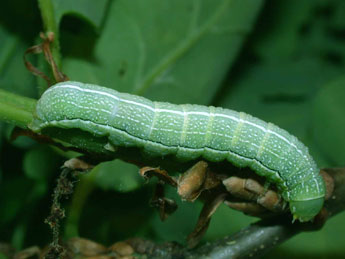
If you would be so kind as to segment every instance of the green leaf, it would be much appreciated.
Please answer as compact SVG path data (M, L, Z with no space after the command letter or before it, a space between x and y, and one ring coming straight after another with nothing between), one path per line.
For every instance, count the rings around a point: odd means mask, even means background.
M315 141L320 147L326 157L330 159L333 163L326 166L339 166L344 165L345 159L345 115L344 117L345 109L345 78L343 77L328 84L319 91L315 99L313 110L313 125L312 127Z
M64 15L74 15L82 18L89 22L95 27L98 28L100 27L105 14L107 9L106 9L110 1L108 0L96 0L98 1L90 0L72 0L74 1L66 0L61 0L57 1L52 1L54 5L56 23L59 24L61 20Z
M9 32L5 26L1 26L0 22L0 64L0 88L3 89L30 97L35 97L35 88L31 86L34 84L34 78L27 70L24 65L23 59L23 55L25 51L29 46L28 44L15 34Z
M274 123L300 138L302 141L307 141L309 137L308 129L310 125L311 100L318 88L335 76L338 72L319 63L312 59L303 59L296 61L273 63L269 62L250 67L246 72L246 76L236 81L229 83L229 87L223 93L215 104L219 106L246 112L266 121Z
M271 62L275 62L279 61L283 62L292 58L294 59L305 58L313 56L323 61L338 64L340 63L339 56L345 57L345 51L343 47L343 39L342 32L344 21L343 17L345 5L342 1L334 0L330 1L289 0L291 1L271 1L263 11L262 17L258 24L258 29L255 33L255 44L253 47L254 52L261 58Z
M262 18L259 22L258 30L256 32L259 38L256 42L255 46L253 46L254 50L259 56L267 61L272 61L290 59L293 54L301 47L300 42L301 33L301 28L308 20L311 10L317 5L317 1L301 0L292 0L288 1L274 1L267 5L267 8L263 10ZM266 26L274 20L274 24Z
M25 154L23 162L23 169L28 178L38 181L47 181L51 176L55 174L57 169L60 164L61 166L61 160L51 148L47 146L40 146L37 148L33 148Z
M115 190L121 192L128 192L134 190L142 185L143 181L140 176L138 167L131 164L120 161L112 161L108 162L102 163L92 170L91 174L94 174L94 180L96 184L104 190Z
M112 2L100 37L95 41L95 35L82 35L83 32L89 34L88 28L79 30L79 34L68 30L68 28L62 28L62 46L66 53L79 53L78 56L70 55L63 60L64 71L73 80L98 84L122 91L144 95L154 100L169 101L177 103L209 103L219 86L229 67L234 61L246 35L250 30L262 3L262 0L250 1L231 1L227 0L217 1L167 1L153 0L143 1L137 0L129 1L120 0Z

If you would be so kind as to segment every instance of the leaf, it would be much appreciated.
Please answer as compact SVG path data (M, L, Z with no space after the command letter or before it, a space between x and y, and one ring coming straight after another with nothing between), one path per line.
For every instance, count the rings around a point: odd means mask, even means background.
M74 1L66 0L60 0L58 1L51 1L54 5L56 23L59 24L64 15L74 15L86 20L91 24L98 29L100 27L106 11L106 9L110 1L108 0L99 0L95 1L91 0L72 0Z
M128 192L134 190L140 186L141 186L143 182L139 174L139 169L135 166L118 160L114 161L102 163L92 170L91 174L95 174L94 179L96 184L104 190L115 190L121 192Z
M178 103L208 103L215 93L229 66L233 63L242 44L245 35L250 31L255 17L263 1L231 1L227 0L217 1L204 1L200 0L190 1L162 1L158 0L140 1L126 1L120 0L112 2L101 34L97 41L93 38L74 33L64 28L61 36L66 53L79 53L78 57L69 54L63 61L64 71L72 79L106 86L120 91L141 94L156 100L167 101ZM80 48L84 49L85 53L80 53ZM83 32L89 33L86 27Z
M232 83L230 81L229 86L216 103L217 106L225 107L239 111L243 111L266 121L272 122L285 129L299 138L304 141L308 140L308 130L310 123L311 100L313 95L323 84L335 76L338 72L326 67L312 59L304 59L296 61L273 63L265 63L250 67L246 72L246 76Z
M293 0L289 1L276 1L272 2L264 9L255 34L255 45L253 45L253 49L257 56L268 61L283 62L292 58L296 59L309 57L313 56L318 58L322 61L339 64L339 54L344 58L345 52L343 45L343 37L341 33L344 23L343 16L345 5L342 1L320 1L298 0Z
M288 59L301 47L299 43L301 27L305 24L309 17L309 14L315 5L317 5L317 1L301 0L292 0L288 1L275 1L268 5L266 9L263 10L262 18L259 22L258 30L256 32L259 38L258 39L253 47L255 52L266 61L283 60ZM268 25L274 20L274 24Z
M326 85L320 90L315 98L313 109L313 128L312 126L315 141L320 147L324 155L334 162L331 166L339 166L344 164L345 160L345 139L344 135L345 131L345 119L344 115L345 109L345 78L342 77Z
M35 88L31 87L34 81L34 77L27 71L24 65L22 57L25 50L30 46L17 35L10 33L3 25L2 27L0 22L0 50L1 48L0 57L0 88L3 89L30 97L35 97Z
M51 150L48 146L40 146L37 148L33 148L29 151L25 153L23 164L23 169L28 178L38 181L48 181L49 178L57 172L59 164L61 166L62 162L56 154L56 153Z

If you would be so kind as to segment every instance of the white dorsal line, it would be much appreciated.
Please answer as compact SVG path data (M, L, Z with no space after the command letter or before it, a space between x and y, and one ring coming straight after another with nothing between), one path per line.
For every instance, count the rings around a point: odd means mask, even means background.
M62 85L58 85L55 87L49 88L45 93L49 92L55 88L64 88L75 89L79 91L84 92L93 93L109 97L115 100L131 104L145 108L150 110L154 112L165 112L169 113L178 114L184 116L185 114L190 115L188 114L198 115L209 116L210 114L206 112L195 112L197 111L183 113L185 112L163 109L155 109L155 108L145 104L129 100L123 99L119 97L106 92L90 89L83 88L75 85L67 84ZM254 123L244 120L228 115L216 113L213 113L213 116L227 118L238 122L242 122L248 124L257 128L263 131L263 132L267 132L272 134L276 136L295 148L297 152L304 156L303 152L299 149L298 149L296 145L291 142L283 136L271 130L267 130L263 127Z

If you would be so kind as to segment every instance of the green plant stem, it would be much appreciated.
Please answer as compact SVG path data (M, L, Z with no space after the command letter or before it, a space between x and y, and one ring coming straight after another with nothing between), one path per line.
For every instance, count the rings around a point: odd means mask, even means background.
M59 46L59 35L58 26L57 26L53 3L51 0L38 0L45 32L47 33L49 32L53 32L54 34L54 40L51 46L51 49L54 60L58 67L61 67L60 44Z
M33 118L33 112L36 105L36 100L11 93L0 89L0 121L2 121L13 124L22 128L26 129Z

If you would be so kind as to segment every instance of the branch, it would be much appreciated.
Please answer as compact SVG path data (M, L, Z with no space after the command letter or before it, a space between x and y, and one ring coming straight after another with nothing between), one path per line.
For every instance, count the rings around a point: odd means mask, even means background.
M54 41L53 41L51 46L52 50L53 59L57 65L57 68L61 66L60 48L59 41L59 32L58 27L56 23L56 19L54 11L54 6L52 0L38 0L45 32L48 33L52 32L54 35Z

